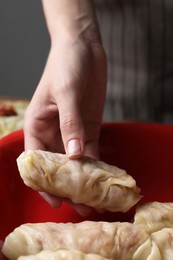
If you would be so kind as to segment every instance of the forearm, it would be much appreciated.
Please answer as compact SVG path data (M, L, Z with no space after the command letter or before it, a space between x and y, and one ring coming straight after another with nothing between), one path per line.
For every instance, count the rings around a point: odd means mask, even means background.
M71 35L74 37L82 37L92 42L100 42L100 37L95 8L93 0L42 0L47 25L50 35L52 41L62 36L70 37Z

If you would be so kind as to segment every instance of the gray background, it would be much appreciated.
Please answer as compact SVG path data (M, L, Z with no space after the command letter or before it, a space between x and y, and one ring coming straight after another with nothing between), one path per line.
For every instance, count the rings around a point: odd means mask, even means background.
M25 97L30 98L32 95L37 85L45 65L49 49L49 37L42 8L41 1L39 0L0 0L0 96L8 96Z

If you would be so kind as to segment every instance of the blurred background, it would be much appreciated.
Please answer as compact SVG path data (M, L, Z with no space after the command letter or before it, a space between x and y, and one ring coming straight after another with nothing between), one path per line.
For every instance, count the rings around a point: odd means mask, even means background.
M94 0L96 4L96 8L104 46L107 54L108 62L108 69L107 94L104 113L104 120L109 121L135 120L140 121L152 121L166 123L173 123L173 35L172 31L173 23L173 1L169 0L123 0ZM40 79L48 56L50 41L41 4L41 0L0 0L0 96L7 96L31 98Z
M29 98L31 97L37 85L45 65L49 49L49 38L41 5L41 1L31 0L17 0L13 1L9 0L0 0L0 96L11 96Z

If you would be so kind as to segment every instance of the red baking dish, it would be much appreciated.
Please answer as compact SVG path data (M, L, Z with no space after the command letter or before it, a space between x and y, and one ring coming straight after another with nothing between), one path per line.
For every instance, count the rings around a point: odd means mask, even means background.
M149 201L159 201L163 202L172 201L173 193L173 126L169 125L165 125L148 123L106 123L102 125L100 144L100 149L101 159L106 162L117 166L124 169L136 179L137 185L141 188L142 200L138 203L143 203ZM62 222L78 222L87 219L91 220L122 221L131 221L135 210L133 209L126 213L110 213L106 212L101 214L97 213L93 210L91 214L85 218L77 214L71 207L64 204L58 209L53 209L39 196L37 192L25 186L19 175L16 162L16 159L24 148L23 131L19 130L8 135L0 139L0 240L4 239L6 235L16 227L23 223L32 222L43 222L47 221Z

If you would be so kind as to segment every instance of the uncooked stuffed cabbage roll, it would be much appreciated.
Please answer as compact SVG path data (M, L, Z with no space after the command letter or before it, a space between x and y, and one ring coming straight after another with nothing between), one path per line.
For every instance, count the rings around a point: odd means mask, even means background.
M144 225L145 228L148 233L152 233L156 231L160 230L163 228L173 228L173 203L169 202L165 203L157 202L152 202L142 205L136 209L136 213L134 217L134 223Z
M105 258L99 255L93 254L85 254L79 251L75 250L67 250L59 249L61 250L53 251L44 250L39 253L35 255L23 256L19 257L17 260L110 260L107 258Z
M135 180L123 170L109 164L86 157L76 160L71 160L66 156L67 155L38 150L29 150L22 153L17 160L18 167L20 174L26 185L38 191L44 191L59 197L71 199L73 203L79 204L81 203L97 209L102 209L114 212L119 211L124 212L128 210L140 200L141 195L139 194L140 190L136 185Z
M124 222L125 223L116 222L112 223L106 222L102 222L84 221L76 224L70 223L50 223L52 222L36 224L24 224L20 226L7 236L2 249L5 256L11 260L16 260L19 256L26 255L34 255L44 250L55 251L61 249L78 250L86 254L88 253L101 255L106 258L122 260L131 260L134 253L140 245L141 245L150 237L142 226Z

